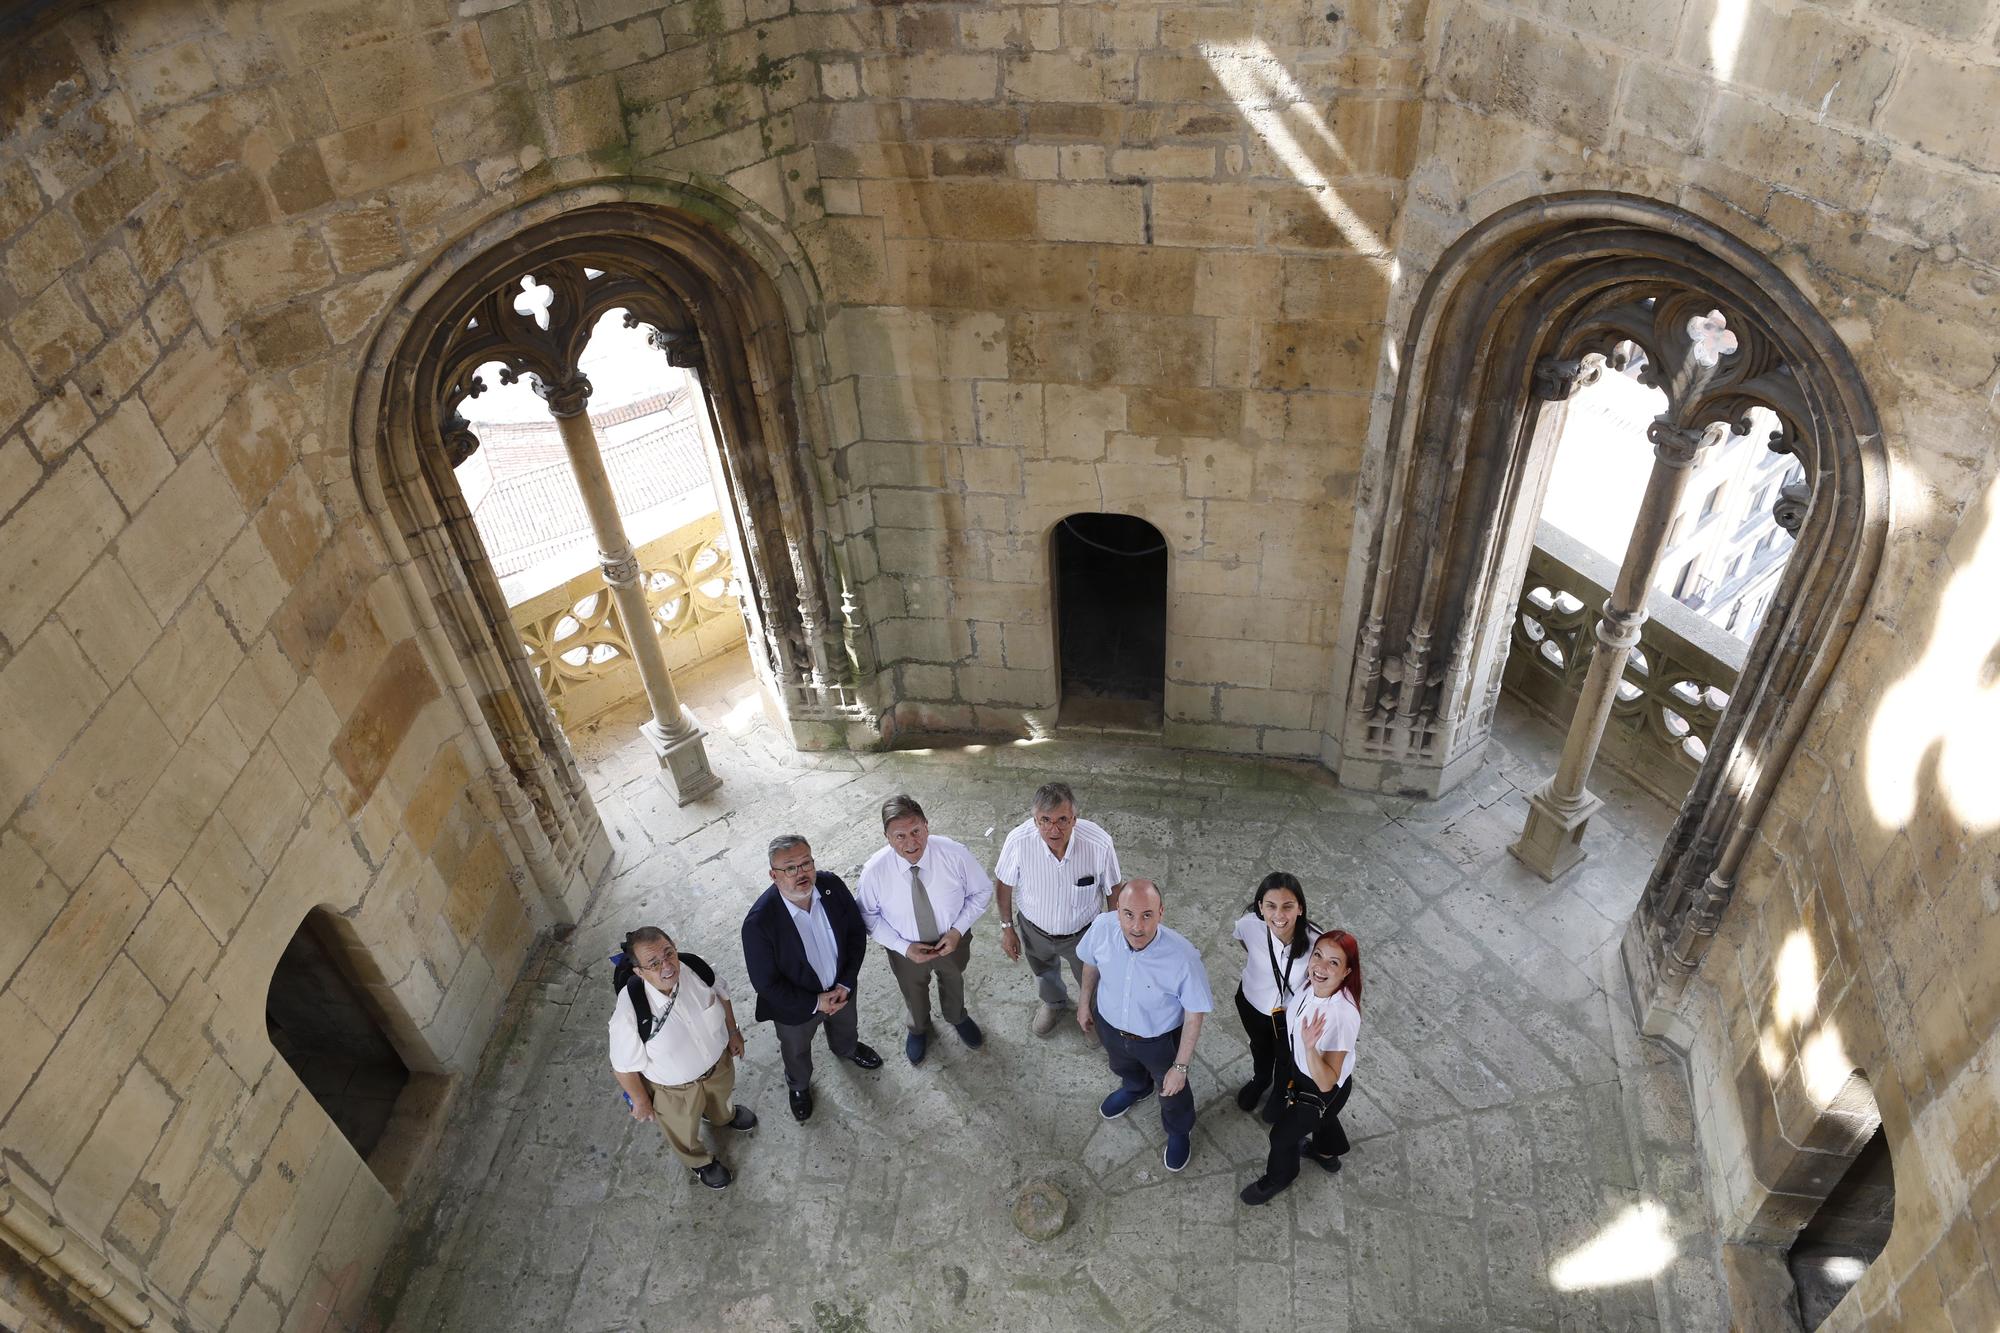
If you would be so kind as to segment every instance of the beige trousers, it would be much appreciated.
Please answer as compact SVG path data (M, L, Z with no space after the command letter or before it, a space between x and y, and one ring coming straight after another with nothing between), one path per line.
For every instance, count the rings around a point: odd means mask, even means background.
M655 1116L665 1139L682 1162L691 1168L701 1168L716 1159L702 1139L700 1127L704 1120L719 1127L733 1119L732 1098L734 1083L734 1060L726 1049L714 1067L705 1076L686 1084L670 1086L646 1082L652 1093Z

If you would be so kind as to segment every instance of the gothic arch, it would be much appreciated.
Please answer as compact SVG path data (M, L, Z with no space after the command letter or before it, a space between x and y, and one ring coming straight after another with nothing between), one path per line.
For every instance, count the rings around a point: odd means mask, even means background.
M363 496L410 588L436 660L476 734L543 896L560 919L570 918L588 888L577 873L603 832L565 739L544 701L452 472L453 449L465 443L455 410L481 357L477 332L491 326L496 291L537 269L564 275L559 289L597 314L621 306L657 331L664 353L700 375L723 462L724 512L750 585L746 609L766 684L802 744L863 716L858 695L868 653L840 572L844 534L830 526L812 453L827 418L816 389L825 381L813 277L803 255L754 204L731 192L685 180L602 182L565 187L489 220L443 251L404 291L371 343L354 399L354 465ZM533 358L515 357L516 370L540 372Z
M1448 248L1419 294L1404 343L1386 447L1373 469L1355 546L1361 570L1344 623L1352 651L1342 655L1345 717L1332 739L1344 784L1439 794L1477 766L1491 724L1515 601L1560 413L1540 410L1565 396L1579 357L1615 336L1646 343L1659 335L1632 315L1680 304L1722 311L1742 347L1654 428L1685 432L1715 421L1737 422L1752 404L1774 410L1813 490L1781 585L1645 890L1626 950L1638 998L1657 1015L1686 984L1713 934L1744 854L1870 591L1888 528L1887 465L1876 413L1853 360L1828 322L1774 265L1724 229L1668 204L1620 194L1583 192L1527 200L1485 219Z

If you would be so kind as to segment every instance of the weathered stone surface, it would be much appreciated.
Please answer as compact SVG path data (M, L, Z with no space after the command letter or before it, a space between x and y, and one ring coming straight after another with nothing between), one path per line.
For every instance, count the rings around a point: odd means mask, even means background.
M1069 1219L1069 1206L1067 1197L1057 1183L1045 1181L1032 1181L1023 1187L1014 1203L1013 1216L1014 1227L1030 1240L1040 1242L1051 1240L1063 1231Z

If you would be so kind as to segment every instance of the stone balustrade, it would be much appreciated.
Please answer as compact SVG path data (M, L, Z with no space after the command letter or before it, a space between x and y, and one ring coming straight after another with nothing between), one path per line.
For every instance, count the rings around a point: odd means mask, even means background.
M643 686L600 570L594 566L563 583L526 599L509 609L542 688L564 727L575 727L642 693ZM732 586L738 570L717 512L710 511L636 548L647 604L670 669L679 670L735 650L745 639L744 621Z
M1678 803L1686 793L1703 759L1744 662L1747 646L1657 590L1647 598L1648 617L1618 688L1618 696L1598 757L1668 801ZM1514 620L1511 651L1503 674L1503 689L1562 723L1574 712L1595 640L1594 627L1618 570L1615 564L1544 521L1539 525Z

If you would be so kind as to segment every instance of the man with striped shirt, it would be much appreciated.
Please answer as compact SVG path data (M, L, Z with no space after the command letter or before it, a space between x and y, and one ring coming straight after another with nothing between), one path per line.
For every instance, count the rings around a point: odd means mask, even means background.
M1008 834L995 870L1001 948L1010 960L1025 958L1038 984L1041 1003L1031 1026L1036 1036L1047 1036L1070 1001L1060 970L1065 960L1080 983L1082 966L1077 953L1078 942L1097 915L1106 909L1108 894L1122 877L1111 837L1098 823L1077 817L1073 791L1066 783L1050 782L1035 791L1029 818Z

